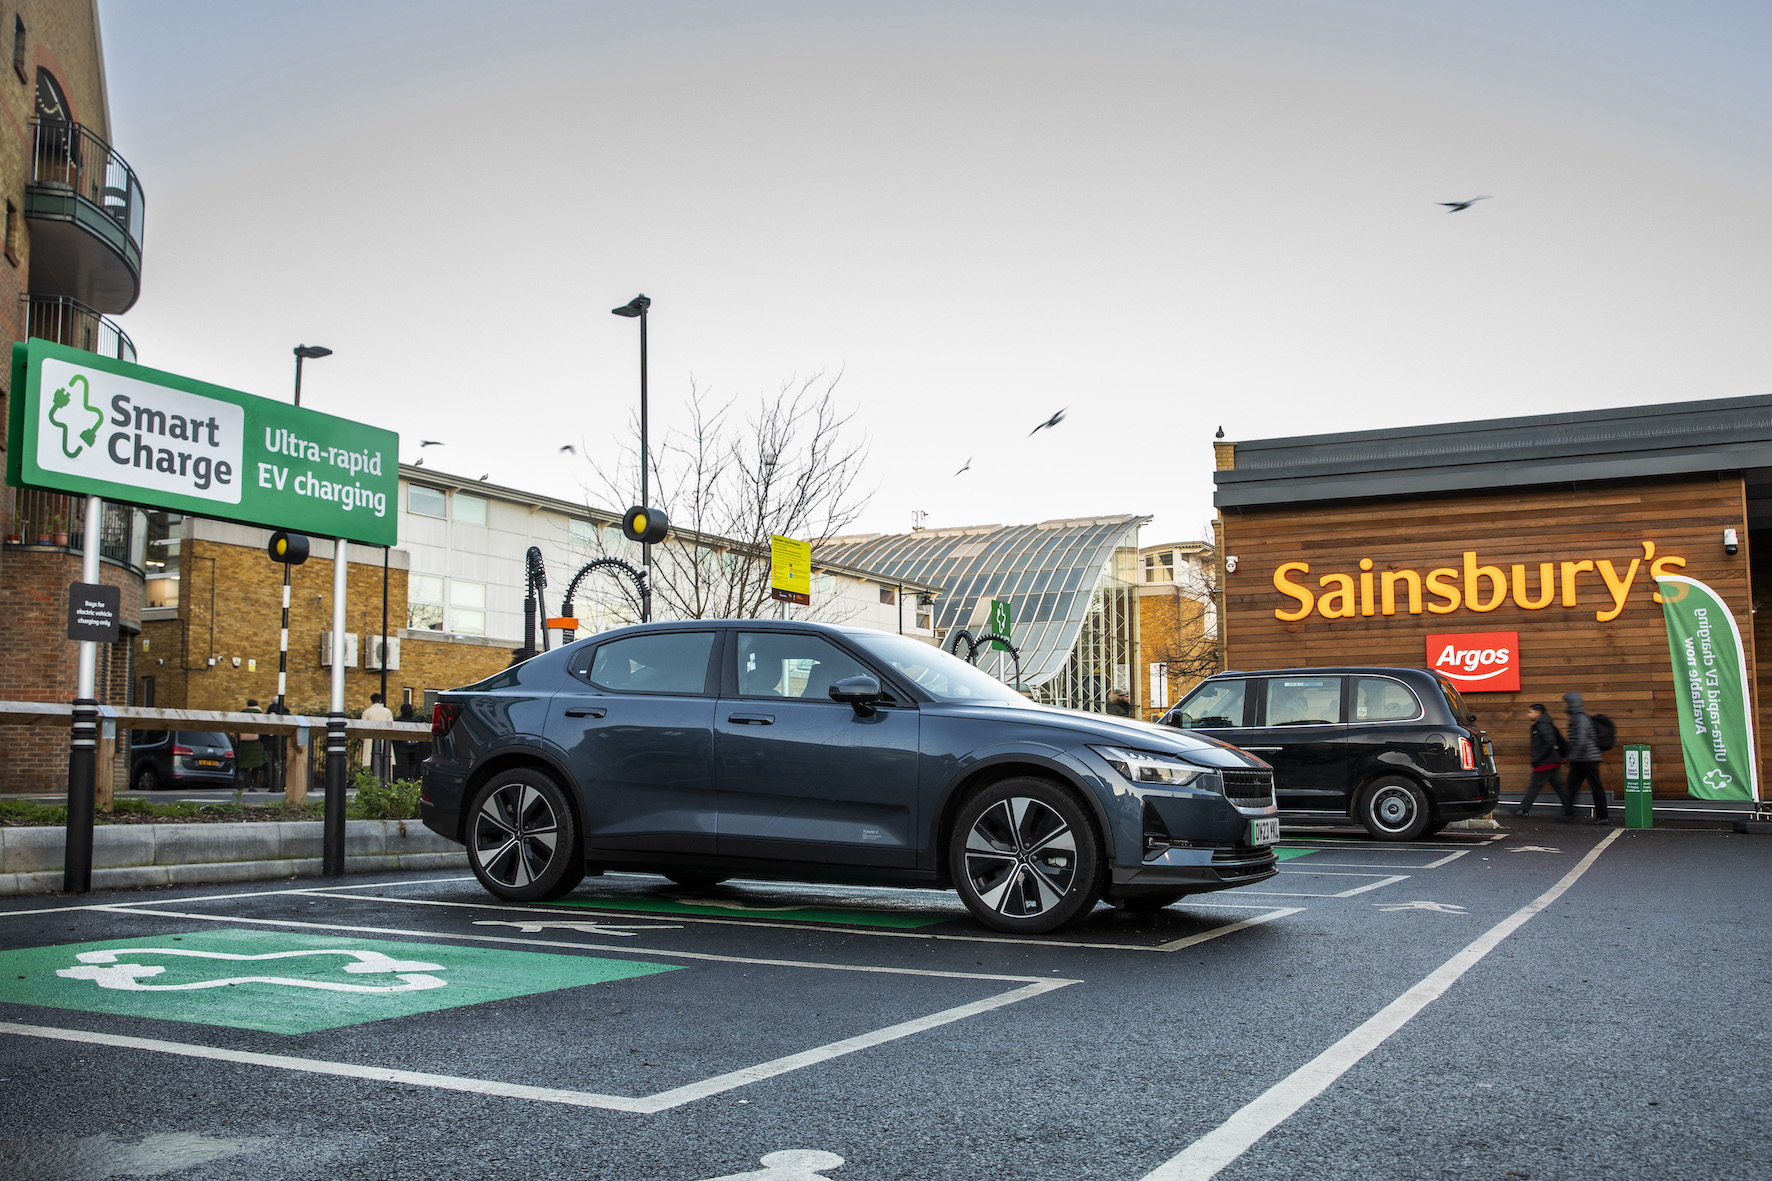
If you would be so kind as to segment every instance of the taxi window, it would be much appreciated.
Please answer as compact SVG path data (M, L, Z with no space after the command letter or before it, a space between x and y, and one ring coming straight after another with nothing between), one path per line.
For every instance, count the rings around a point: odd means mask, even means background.
M1266 726L1321 725L1339 723L1341 716L1342 679L1338 677L1274 677L1267 681Z
M1413 719L1421 715L1422 711L1419 703L1410 689L1399 681L1378 677L1360 677L1356 679L1353 721L1392 721Z
M1202 686L1186 699L1176 712L1174 724L1183 729L1230 728L1244 726L1244 711L1248 683L1242 679L1210 682Z

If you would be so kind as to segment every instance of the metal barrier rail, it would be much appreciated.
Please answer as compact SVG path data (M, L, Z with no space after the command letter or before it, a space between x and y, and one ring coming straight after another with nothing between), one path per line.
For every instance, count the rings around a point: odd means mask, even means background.
M123 729L179 729L300 735L305 731L325 732L328 720L325 716L317 716L100 705L101 724L108 730ZM0 701L0 724L45 725L65 728L72 726L72 705L68 703ZM433 733L429 722L384 722L346 719L345 726L348 737L430 742Z

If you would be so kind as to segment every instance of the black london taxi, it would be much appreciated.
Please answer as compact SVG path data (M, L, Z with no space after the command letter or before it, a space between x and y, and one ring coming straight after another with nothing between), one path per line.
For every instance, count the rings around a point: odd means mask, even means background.
M1392 667L1335 667L1221 672L1205 680L1160 719L1161 723L1223 740L1273 765L1280 817L1294 824L1357 822L1380 840L1407 841L1438 832L1453 820L1487 814L1496 804L1500 785L1490 741L1452 683L1429 669Z

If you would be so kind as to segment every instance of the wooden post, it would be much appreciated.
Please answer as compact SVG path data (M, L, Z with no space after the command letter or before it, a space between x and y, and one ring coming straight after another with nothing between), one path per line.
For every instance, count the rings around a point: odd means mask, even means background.
M95 784L95 805L98 811L107 812L113 810L116 772L116 758L118 743L115 721L107 720L101 723L101 734L97 749Z
M294 806L300 806L306 803L309 777L309 731L307 727L299 727L289 739L287 749L289 753L285 764L284 779L285 803Z

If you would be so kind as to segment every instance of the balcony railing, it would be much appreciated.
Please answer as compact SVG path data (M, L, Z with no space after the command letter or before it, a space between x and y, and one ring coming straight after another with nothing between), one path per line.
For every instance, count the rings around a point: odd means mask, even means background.
M6 488L4 496L4 540L6 548L46 547L77 553L84 551L85 497L30 489ZM135 510L126 505L106 501L101 515L100 556L135 569L137 562L132 545Z
M25 305L27 336L48 340L131 363L136 362L136 349L127 334L113 321L71 297L28 295L20 298Z
M79 123L40 119L32 121L34 137L31 186L66 188L96 208L122 229L139 254L142 242L144 197L134 172L110 145Z

